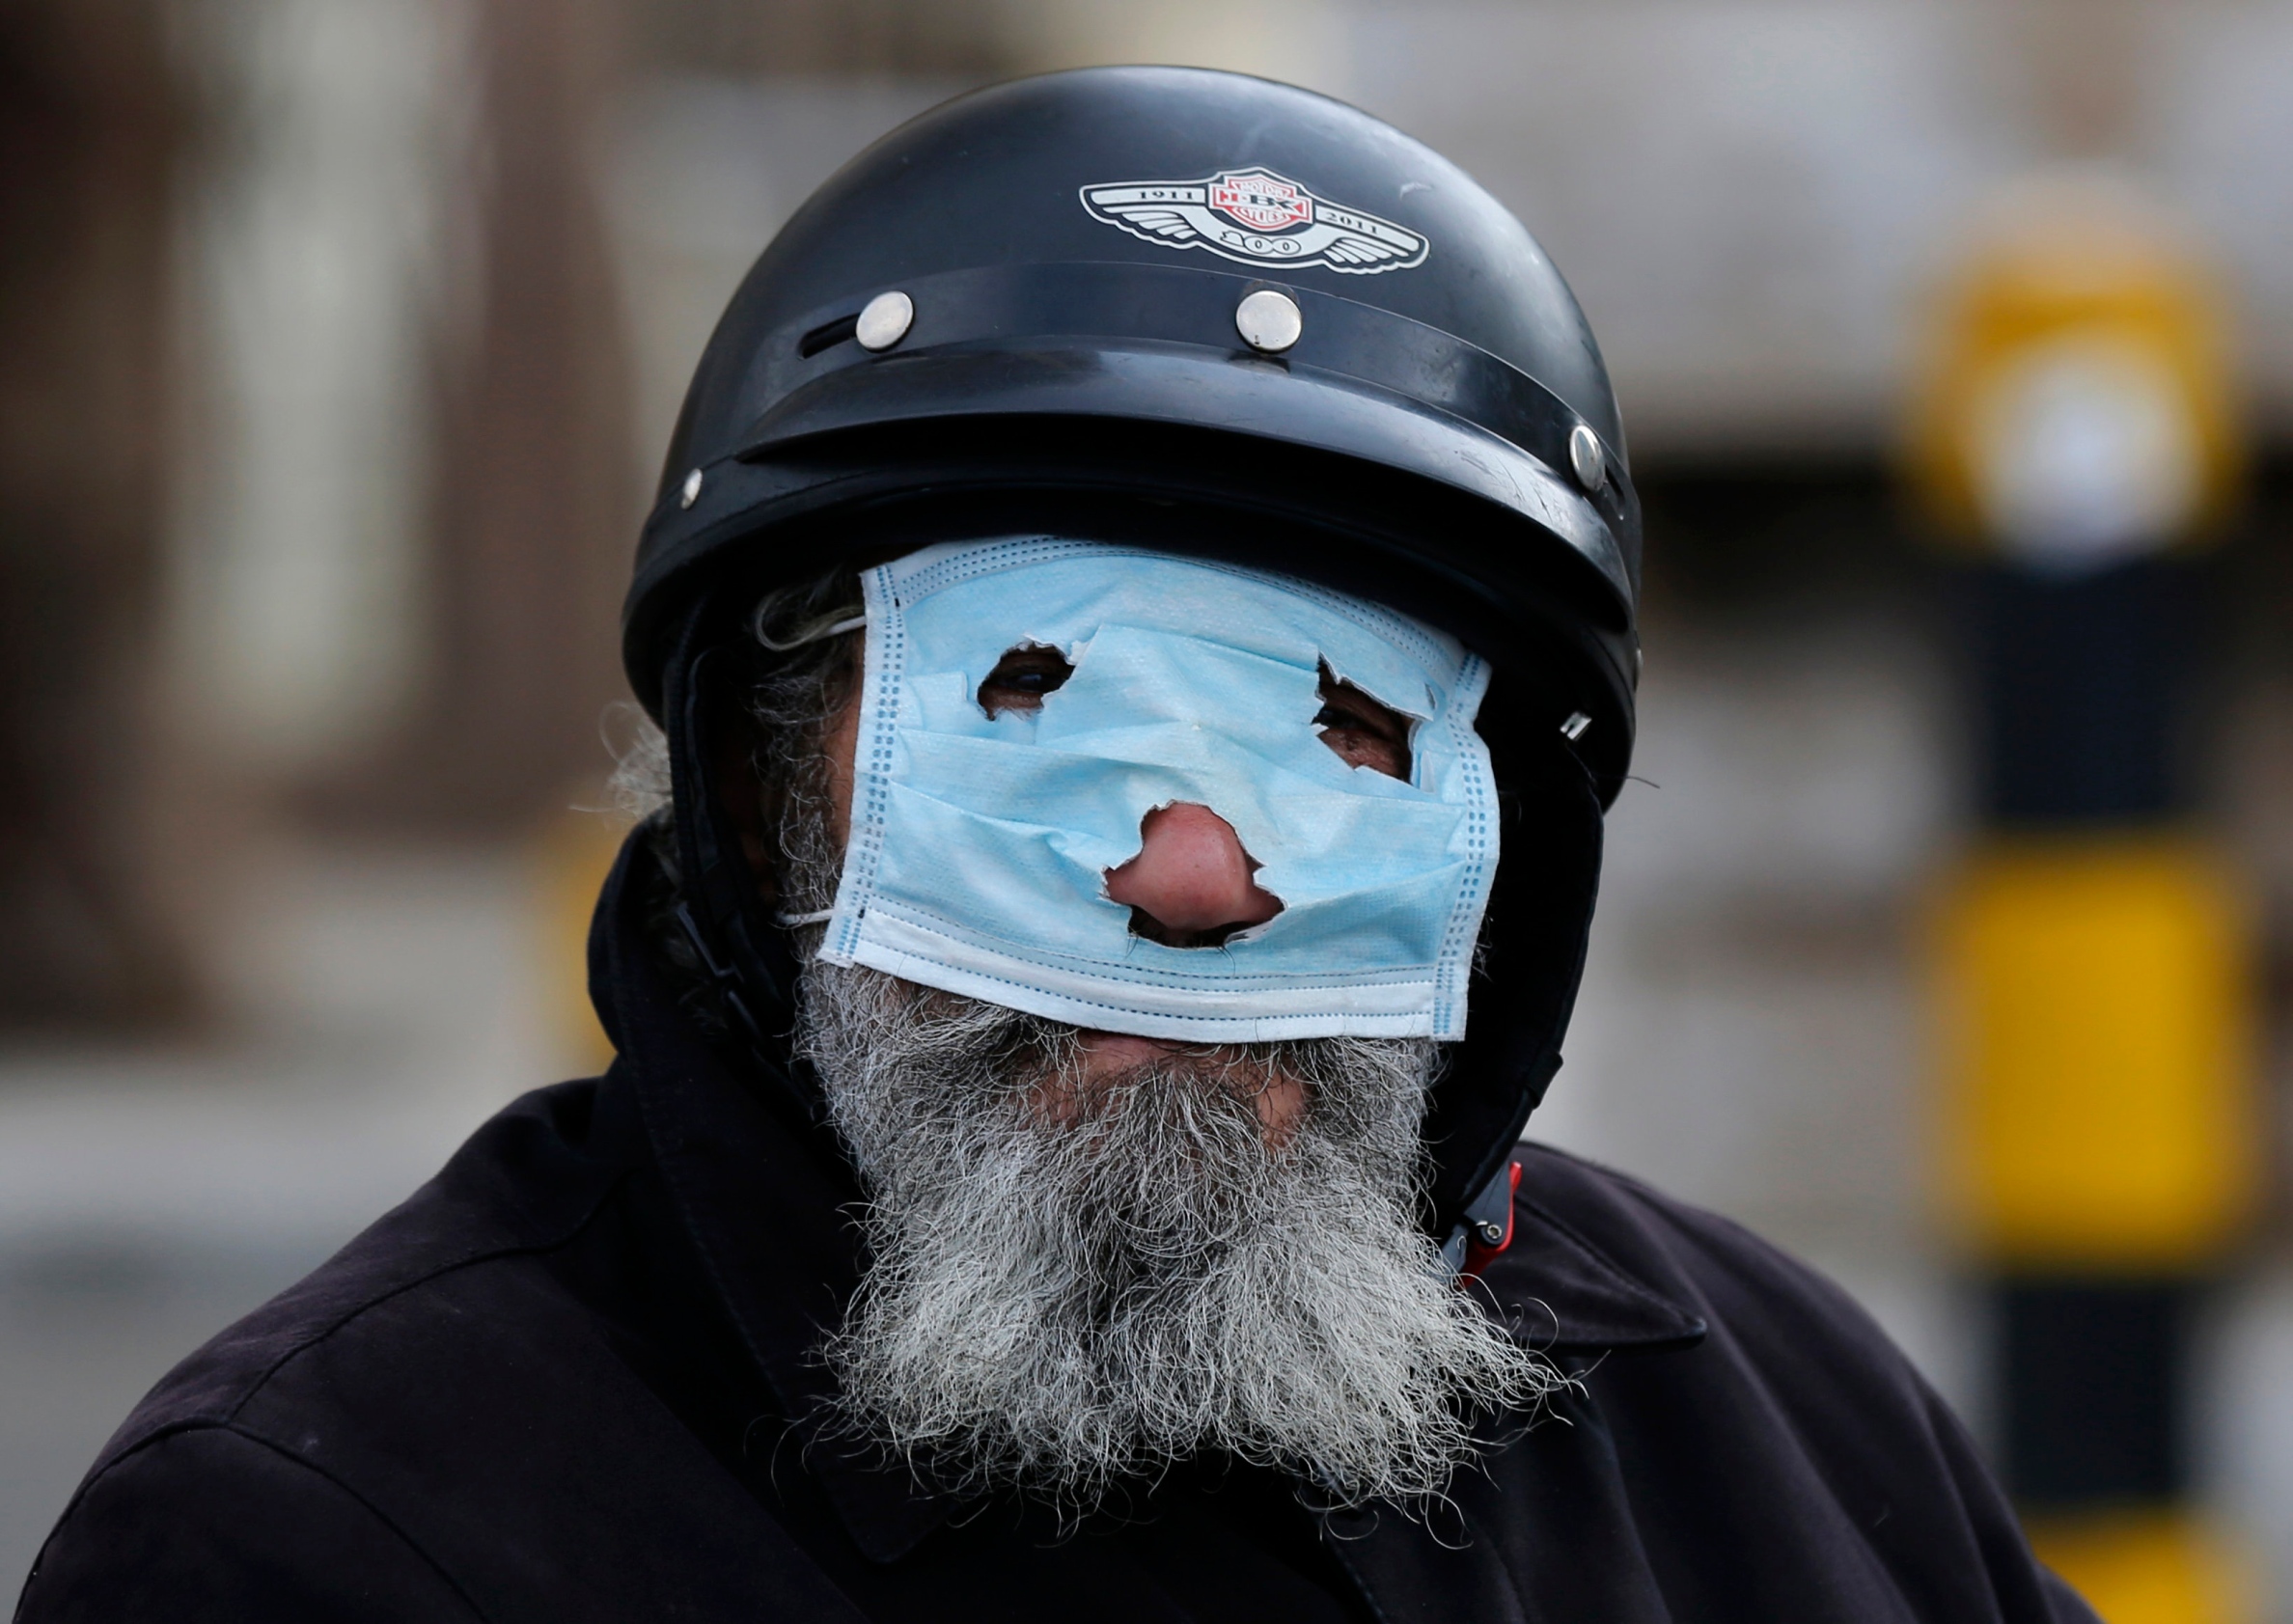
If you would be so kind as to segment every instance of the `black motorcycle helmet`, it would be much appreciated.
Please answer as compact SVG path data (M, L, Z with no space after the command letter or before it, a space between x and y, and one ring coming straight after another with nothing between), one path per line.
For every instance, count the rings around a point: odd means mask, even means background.
M1132 541L1308 576L1444 625L1491 661L1497 676L1484 718L1505 796L1504 858L1473 1027L1432 1102L1436 1221L1446 1234L1491 1182L1554 1070L1578 978L1598 863L1600 815L1629 766L1638 662L1639 517L1616 405L1594 340L1568 288L1523 226L1455 165L1363 112L1299 89L1226 72L1114 67L1044 75L960 96L885 136L822 186L762 253L714 331L681 411L624 610L624 662L635 692L672 738L690 929L735 1014L756 1032L786 1024L787 944L761 911L710 789L711 657L760 592L945 540L1031 533Z

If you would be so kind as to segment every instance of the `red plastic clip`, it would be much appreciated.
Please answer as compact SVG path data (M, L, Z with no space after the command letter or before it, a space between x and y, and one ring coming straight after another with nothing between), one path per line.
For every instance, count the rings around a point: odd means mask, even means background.
M1460 1280L1474 1280L1489 1262L1508 1249L1512 1243L1515 1225L1512 1200L1522 1177L1522 1166L1517 1160L1509 1165L1509 1175L1502 1219L1502 1237L1493 1243L1482 1240L1483 1225L1494 1225L1498 1221L1492 1217L1476 1216L1478 1220L1469 1227L1465 1264L1460 1273Z

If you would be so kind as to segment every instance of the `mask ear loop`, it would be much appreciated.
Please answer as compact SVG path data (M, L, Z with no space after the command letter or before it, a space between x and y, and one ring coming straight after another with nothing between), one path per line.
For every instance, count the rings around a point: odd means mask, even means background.
M802 628L792 637L785 641L773 639L762 627L766 604L761 601L752 615L749 624L750 633L757 643L771 652L787 653L810 645L863 628L867 625L867 616L863 614L823 624L815 624Z

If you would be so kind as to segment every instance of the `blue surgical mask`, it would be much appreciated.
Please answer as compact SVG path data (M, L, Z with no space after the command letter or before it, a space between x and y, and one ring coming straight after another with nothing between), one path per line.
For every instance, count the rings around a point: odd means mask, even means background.
M821 956L1084 1027L1188 1041L1257 1041L1338 1034L1463 1037L1469 968L1499 853L1489 753L1473 727L1488 668L1448 635L1373 604L1287 577L1122 546L1033 537L930 547L864 574L867 634L850 840ZM1207 807L1229 825L1282 911L1214 947L1171 947L1132 933L1130 909L1107 897L1108 873L1139 855L1146 814L1178 802ZM1409 778L1350 766L1318 736L1324 671L1411 720ZM1073 672L1035 711L987 715L979 689L1009 649L1055 647Z

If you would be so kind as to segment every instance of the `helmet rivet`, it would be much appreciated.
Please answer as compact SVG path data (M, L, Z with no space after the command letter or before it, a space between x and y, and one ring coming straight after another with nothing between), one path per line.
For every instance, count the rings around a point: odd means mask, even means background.
M1588 426L1580 424L1571 432L1568 444L1569 461L1577 482L1588 492L1597 491L1606 482L1605 454L1598 434Z
M890 348L900 342L912 325L915 308L911 297L903 291L893 290L877 294L865 305L857 318L855 336L860 345L870 352L879 352Z
M704 480L704 471L697 467L686 474L682 482L679 508L688 509L694 506L703 489Z
M1236 308L1234 319L1237 332L1249 346L1263 353L1281 353L1296 344L1302 333L1302 314L1296 302L1285 293L1270 289L1261 289L1245 295Z

